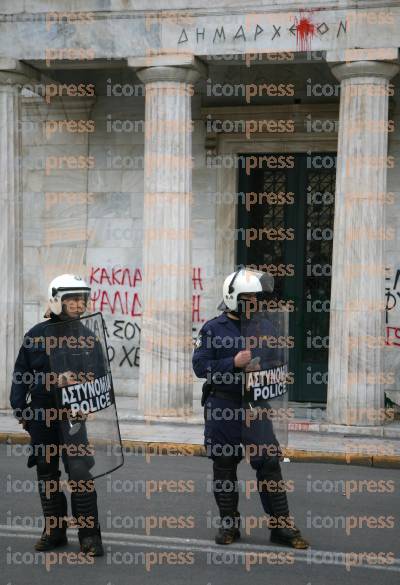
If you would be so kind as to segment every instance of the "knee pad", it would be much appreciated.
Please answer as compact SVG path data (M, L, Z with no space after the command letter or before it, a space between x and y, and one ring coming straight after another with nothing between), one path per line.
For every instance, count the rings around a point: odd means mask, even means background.
M48 460L43 456L38 456L36 460L38 484L38 491L41 502L43 514L46 518L61 518L67 515L67 501L64 493L60 488L59 479L61 475L58 466L58 457L53 457Z
M214 459L213 464L213 469L214 491L219 486L220 482L227 482L232 483L231 490L235 490L237 482L237 466L241 458L234 456L219 456Z
M214 468L227 469L236 469L238 464L242 459L242 457L238 455L220 455L213 457L213 464Z
M242 457L235 456L219 456L214 458L213 463L213 489L214 495L219 511L221 518L229 517L233 518L237 513L239 498L237 475L237 466Z
M38 477L46 477L59 478L61 474L60 470L59 472L58 458L51 457L49 461L45 456L40 455L36 457L36 464Z
M258 478L263 479L277 476L281 476L281 471L280 462L278 457L268 457L261 462L261 464L257 465L256 470L257 468L257 474Z
M73 515L80 525L79 530L80 535L96 532L98 524L98 518L97 495L96 491L93 488L93 491L76 492L72 492L71 497L71 506Z

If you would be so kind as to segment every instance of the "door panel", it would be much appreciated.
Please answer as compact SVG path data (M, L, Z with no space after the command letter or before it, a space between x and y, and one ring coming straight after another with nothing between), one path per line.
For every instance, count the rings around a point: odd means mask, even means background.
M290 370L295 373L295 383L292 388L290 399L300 401L325 402L327 383L330 283L333 230L335 179L335 153L313 154L294 154L294 168L276 169L253 169L248 176L245 171L245 164L239 173L238 230L244 235L238 238L237 251L237 265L251 265L255 268L265 268L271 265L275 266L275 297L294 301L295 310L290 315L290 335L294 336L295 346L290 352Z

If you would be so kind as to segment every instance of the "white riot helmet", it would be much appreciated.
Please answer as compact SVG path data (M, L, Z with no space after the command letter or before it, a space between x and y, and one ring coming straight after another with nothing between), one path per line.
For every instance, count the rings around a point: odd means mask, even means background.
M274 279L269 273L243 268L231 274L225 280L223 286L223 300L218 307L218 310L228 310L234 312L238 311L238 301L241 294L248 294L253 293L259 295L272 292L274 288Z
M65 296L73 294L84 294L86 301L89 297L91 289L85 281L79 276L71 274L64 274L57 277L50 282L48 290L48 296L49 308L52 313L56 315L60 315L62 311L62 300Z

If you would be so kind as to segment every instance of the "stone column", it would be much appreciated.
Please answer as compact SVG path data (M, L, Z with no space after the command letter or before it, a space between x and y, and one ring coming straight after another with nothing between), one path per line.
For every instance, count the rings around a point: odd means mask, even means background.
M0 60L0 255L1 261L0 296L0 337L1 341L0 360L0 408L9 408L9 394L11 385L13 369L18 349L22 341L23 331L23 280L22 275L23 263L21 165L20 99L19 95L22 83L28 81L17 71L11 71L9 60Z
M146 84L145 113L145 159L143 237L143 311L140 355L139 410L147 417L183 417L192 414L192 373L191 364L192 342L192 255L191 207L192 199L191 96L193 92L193 83L201 76L195 67L154 66L138 70L137 75Z
M384 246L386 237L384 199L388 158L388 82L399 70L397 65L381 62L358 61L353 63L336 65L331 69L341 83L334 230L330 319L329 379L327 409L328 422L335 424L368 426L381 424L379 416L383 407L383 388L380 381L383 370L384 262Z

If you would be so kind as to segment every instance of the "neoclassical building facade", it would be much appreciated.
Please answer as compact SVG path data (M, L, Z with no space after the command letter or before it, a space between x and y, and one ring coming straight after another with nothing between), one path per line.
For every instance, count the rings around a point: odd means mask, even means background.
M0 379L1 408L7 408L13 364L24 331L41 319L45 310L47 283L62 272L82 273L91 282L93 308L103 312L117 394L126 406L145 418L182 419L199 414L200 382L191 378L192 341L204 321L215 316L224 277L242 264L270 270L276 277L277 294L291 301L290 331L296 341L290 362L296 378L290 397L296 403L326 406L326 420L333 428L372 427L379 432L384 422L385 395L395 400L400 370L400 314L398 304L400 203L398 186L400 134L398 110L399 75L400 7L397 2L310 0L307 11L298 0L258 1L246 6L235 0L154 2L143 8L141 1L81 1L78 13L69 1L32 3L0 2L0 124L1 256L2 260L0 336L2 340Z

